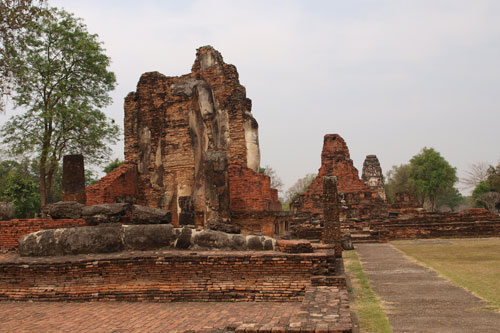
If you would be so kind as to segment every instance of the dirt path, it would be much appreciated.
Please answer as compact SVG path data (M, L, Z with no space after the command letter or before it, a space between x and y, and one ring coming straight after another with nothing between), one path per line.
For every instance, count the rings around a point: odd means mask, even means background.
M388 244L356 244L356 249L359 255L365 273L374 291L383 302L387 316L394 332L500 332L500 313L483 309L488 303L478 298L461 288L440 277L433 271L409 260L400 252Z

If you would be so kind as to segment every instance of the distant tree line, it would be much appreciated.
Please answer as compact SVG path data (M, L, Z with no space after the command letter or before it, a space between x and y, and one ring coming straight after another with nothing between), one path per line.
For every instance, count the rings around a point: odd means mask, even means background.
M398 166L394 166L386 174L386 181L385 188L388 201L391 205L394 201L396 193L401 192L408 192L422 204L433 210L444 206L448 207L452 210L461 205L466 204L467 200L461 194L455 186L458 180L456 173L456 168L452 167L441 155L441 154L432 148L424 147L419 154L412 157L409 163Z
M486 169L485 176L481 178L477 178L478 182L475 186L472 195L473 202L476 207L483 207L493 212L498 213L500 209L500 163L496 166L490 166Z

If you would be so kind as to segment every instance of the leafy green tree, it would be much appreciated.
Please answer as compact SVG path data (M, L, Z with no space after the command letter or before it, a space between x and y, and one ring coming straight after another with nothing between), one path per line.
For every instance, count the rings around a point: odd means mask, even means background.
M387 199L389 204L394 203L396 193L403 192L408 192L414 195L416 194L414 186L409 181L411 165L409 164L403 164L399 166L393 166L391 170L386 173L386 180L385 187Z
M437 196L452 188L458 179L456 175L456 168L451 167L449 163L440 155L440 153L431 148L424 147L420 153L412 157L410 161L410 169L409 182L415 189L422 203L429 199L431 210L435 209L436 200Z
M458 206L467 204L467 200L455 187L451 187L446 190L437 196L436 201L436 208L443 207L449 207L453 212Z
M9 95L12 88L13 67L9 66L9 59L12 54L12 50L19 47L18 39L26 33L26 28L30 22L37 21L45 12L45 5L46 1L42 0L2 0L0 3L0 111L4 111L5 106L3 97Z
M96 172L92 170L87 168L86 170L85 168L85 186L91 186L97 183L99 180L98 176Z
M70 153L81 153L91 163L103 162L110 154L109 143L114 143L118 137L119 129L113 122L108 120L101 109L110 103L109 93L115 86L115 75L108 70L110 59L105 55L101 44L97 39L97 35L90 34L81 20L64 11L50 9L47 15L34 22L29 22L26 33L18 39L21 47L16 49L9 65L14 68L13 79L16 83L13 99L15 106L26 110L23 114L12 117L2 128L3 143L8 145L13 154L37 153L40 195L42 208L48 203L55 172L62 157Z
M24 159L19 163L15 161L4 161L0 162L0 200L14 203L15 210L14 215L17 218L26 218L33 217L40 209L40 197L36 175L32 174L30 168L30 160Z
M488 183L492 191L499 192L500 194L500 165L499 163L496 167L492 166L491 165L488 169L488 175L486 180Z
M481 207L485 208L484 204L478 200L482 195L491 191L493 190L488 182L489 181L481 181L475 188L472 193L472 197L473 201L475 207Z
M115 160L111 161L108 165L104 167L103 171L107 174L111 172L113 170L120 166L120 165L124 163L124 161L120 160L117 157Z

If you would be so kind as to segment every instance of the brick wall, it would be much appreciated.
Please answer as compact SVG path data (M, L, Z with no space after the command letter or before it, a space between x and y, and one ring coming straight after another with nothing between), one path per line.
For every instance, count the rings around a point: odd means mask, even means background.
M131 163L124 163L110 172L95 184L86 188L87 205L92 205L106 203L110 203L135 198L137 194L137 168L135 164Z
M58 220L50 219L13 219L6 221L0 221L0 251L7 251L16 249L18 246L18 239L24 235L41 230L46 229L68 227L85 226L86 224L84 219L56 219Z
M279 236L287 232L285 224L290 222L292 216L287 212L275 212L271 211L255 212L248 212L238 211L240 212L233 211L231 217L232 223L241 227L242 233L249 234L263 234L270 237L274 237Z
M243 211L247 212L254 211L281 211L281 204L278 199L278 195L277 190L273 190L270 186L270 179L268 175L256 173L250 169L236 165L229 166L230 196L231 200L230 202L231 210L236 211Z
M303 299L306 289L312 285L312 281L322 281L327 284L346 283L334 278L335 269L335 258L325 253L291 254L272 252L214 252L197 254L192 252L166 251L153 255L145 252L132 255L127 253L108 255L98 255L81 257L21 258L0 259L0 300L33 300L56 301L75 300L168 301L299 301Z
M476 237L500 237L500 217L491 213L484 209L470 209L466 211L458 213L443 213L419 211L407 211L407 213L396 217L392 217L384 219L361 222L352 222L344 223L343 228L345 232L349 232L354 235L354 240L356 240L355 235L361 233L365 233L364 241L385 241L403 239L434 238L453 238Z

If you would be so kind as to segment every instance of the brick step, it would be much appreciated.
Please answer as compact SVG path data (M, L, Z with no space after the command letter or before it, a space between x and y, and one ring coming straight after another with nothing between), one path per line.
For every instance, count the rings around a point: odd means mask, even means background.
M319 275L315 276L311 276L311 282L312 286L344 286L346 285L346 281L345 276L340 275L340 276L333 275L329 276L325 275Z
M361 239L374 237L372 235L369 231L367 232L351 234L351 238L354 240L355 239Z
M377 238L373 237L374 238L360 239L353 239L352 242L355 243L377 243L381 241Z

